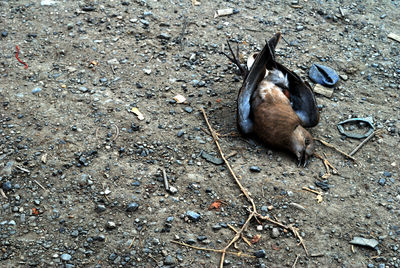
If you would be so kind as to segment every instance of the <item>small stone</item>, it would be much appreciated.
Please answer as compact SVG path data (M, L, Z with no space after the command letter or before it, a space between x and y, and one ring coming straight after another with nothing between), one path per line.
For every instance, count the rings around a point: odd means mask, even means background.
M383 174L385 177L391 177L392 175L390 172L386 171L384 171Z
M61 255L61 259L64 261L70 261L72 257L70 254L65 253Z
M378 182L381 186L384 186L386 183L386 179L384 178L380 178Z
M2 31L1 36L3 37L7 37L8 36L8 32L6 31Z
M185 107L184 110L188 113L192 113L193 109L194 108L189 107Z
M37 87L33 89L32 92L34 94L41 92L43 90L39 87Z
M116 227L116 226L115 222L110 221L108 222L107 222L105 227L110 230L117 228Z
M164 265L173 265L175 264L175 260L171 255L167 255L164 260Z
M170 186L168 191L172 194L176 194L178 191L178 189L176 187L172 186Z
M296 30L298 31L302 31L304 28L305 27L301 25L297 25L299 26L296 26Z
M57 4L57 2L53 0L42 0L41 3L42 6L51 6Z
M212 229L215 230L219 230L223 227L220 226L222 225L216 224L212 226Z
M115 58L109 60L106 62L110 65L119 65L119 61Z
M85 87L79 87L79 90L84 93L88 91L89 90Z
M148 75L150 75L152 71L151 69L143 69L144 73Z
M95 11L95 7L93 6L84 6L83 8L82 6L82 11L88 12Z
M105 205L100 204L96 206L95 211L98 212L102 212L106 210L106 209Z
M133 212L137 210L139 206L140 205L135 202L133 202L129 204L126 210L128 212Z
M272 237L275 238L279 237L280 233L278 228L273 228L272 231Z
M257 173L261 172L261 168L257 166L252 166L248 169L252 172L256 172Z
M168 40L172 37L166 33L162 33L159 35L158 36L159 39Z
M187 210L186 215L189 219L193 221L197 221L200 220L200 214L197 213L193 211L188 211Z
M343 81L347 81L348 80L348 76L345 74L341 74L340 77Z
M263 226L261 225L257 225L257 228L256 226L257 231L262 231L263 230Z
M177 134L178 137L182 137L184 135L184 131L183 130L179 130Z
M254 256L257 258L265 258L266 254L266 251L263 249L259 250L258 249L255 253L254 251Z
M11 190L12 189L12 185L10 181L6 181L6 182L2 184L2 189L6 192Z

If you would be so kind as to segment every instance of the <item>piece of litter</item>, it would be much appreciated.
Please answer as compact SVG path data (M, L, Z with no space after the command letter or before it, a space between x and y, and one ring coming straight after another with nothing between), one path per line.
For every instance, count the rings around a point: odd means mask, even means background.
M360 237L355 237L348 243L355 245L364 246L369 247L375 249L375 248L378 244L378 241L374 239L368 239Z
M230 15L234 13L234 9L232 8L228 8L226 9L221 9L216 11L214 17L215 18L222 16L226 16Z
M322 95L329 98L332 97L334 91L333 88L328 88L323 86L319 84L316 84L314 88L314 92L318 94Z
M183 103L186 101L186 98L182 95L179 94L173 97L173 98L178 104Z
M389 38L398 42L400 42L400 35L398 35L394 33L390 33L388 34L388 38Z
M144 120L144 116L143 115L139 110L138 108L134 107L131 109L131 112L135 114L138 118L140 120Z
M313 82L326 86L333 86L338 82L339 78L338 73L337 75L336 71L329 67L319 64L314 63L311 67L309 71L309 76Z

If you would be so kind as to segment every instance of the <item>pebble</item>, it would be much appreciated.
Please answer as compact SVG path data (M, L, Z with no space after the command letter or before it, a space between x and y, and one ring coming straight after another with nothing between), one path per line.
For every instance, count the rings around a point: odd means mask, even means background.
M8 32L6 31L2 31L1 36L3 37L7 37L8 36Z
M128 212L133 212L137 210L139 206L139 204L135 202L133 202L129 204L126 210Z
M184 110L188 113L192 113L193 112L193 108L189 107L185 107Z
M182 137L184 135L184 131L183 130L179 130L177 134L178 137Z
M37 87L33 89L32 92L34 94L41 92L43 90L39 87Z
M386 183L386 179L384 178L380 178L378 182L381 186L384 186Z
M257 166L252 166L248 169L252 172L256 172L257 173L261 172L261 168Z
M95 211L98 212L104 212L106 209L105 205L100 204L96 206Z
M49 6L56 5L57 3L56 1L52 0L42 0L41 3L42 6Z
M166 33L162 33L159 35L158 36L159 39L168 40L172 37Z
M79 87L79 90L84 93L88 91L89 90L85 87Z
M254 252L254 256L257 258L265 258L266 254L266 251L263 249L259 250L258 250Z
M273 228L272 231L272 237L275 238L279 237L280 233L278 228Z
M107 222L105 227L110 230L117 228L116 227L116 226L115 222L109 221Z
M193 211L188 211L187 210L186 215L189 219L193 221L197 221L200 220L200 214L197 213Z
M164 260L164 265L173 265L175 264L175 260L171 255L167 255Z
M72 257L70 254L65 253L61 255L61 259L64 261L70 261Z
M6 181L6 182L2 184L2 189L6 192L11 190L12 189L12 185L10 181Z

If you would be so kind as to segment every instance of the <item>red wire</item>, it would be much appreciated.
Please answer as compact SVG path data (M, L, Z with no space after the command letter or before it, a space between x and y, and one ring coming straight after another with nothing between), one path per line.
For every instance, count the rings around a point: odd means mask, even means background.
M25 69L29 68L28 67L28 64L19 59L18 55L19 53L19 46L17 45L16 47L17 51L15 56L16 58L20 63L25 65Z

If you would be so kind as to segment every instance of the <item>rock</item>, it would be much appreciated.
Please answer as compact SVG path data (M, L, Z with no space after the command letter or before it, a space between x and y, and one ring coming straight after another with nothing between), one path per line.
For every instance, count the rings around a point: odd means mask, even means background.
M213 156L209 154L204 151L202 151L201 156L201 157L207 161L212 163L216 165L222 165L224 162L222 158L220 158Z
M2 183L2 188L4 191L5 192L9 191L13 188L12 187L11 181L5 181L7 182Z
M42 6L52 6L57 4L57 2L53 0L42 0L41 3Z
M37 87L33 89L32 92L34 94L41 92L43 90L39 87Z
M386 179L384 178L380 178L378 182L381 186L384 186L386 183Z
M341 74L340 77L343 81L347 81L348 80L348 76L344 74Z
M195 221L199 221L201 216L199 216L201 215L193 211L188 211L187 210L186 215L190 220L197 222Z
M106 210L106 209L105 205L100 204L96 206L95 211L98 212L102 212Z
M256 172L257 173L261 172L261 168L257 166L250 166L249 170L252 172Z
M129 204L126 210L128 212L133 212L137 210L139 206L140 205L135 202L133 202Z
M72 257L70 254L65 253L61 255L61 259L64 261L70 261Z
M115 222L109 221L107 222L105 227L110 230L117 228L116 227L116 226Z
M118 60L115 58L109 60L108 59L107 64L112 65L119 65L120 64Z
M159 35L158 36L159 39L168 40L172 37L166 33L162 33Z
M375 249L375 247L379 244L377 240L373 239L368 239L360 237L355 237L348 243L355 245L364 246L369 247Z
M79 90L84 93L88 91L89 90L85 87L79 87Z
M275 238L279 237L280 233L278 228L274 228L273 227L271 236L274 238Z
M174 265L175 263L175 258L170 255L167 255L164 260L164 265Z
M257 258L265 258L266 254L266 251L263 249L259 250L258 249L255 253L254 251L254 256Z
M334 91L333 88L328 88L323 86L319 84L316 84L314 88L314 92L318 94L322 95L329 98L332 97Z
M193 108L189 107L185 107L184 110L188 113L192 113L193 112Z
M8 36L8 32L6 31L2 31L1 34L2 37L7 37Z

